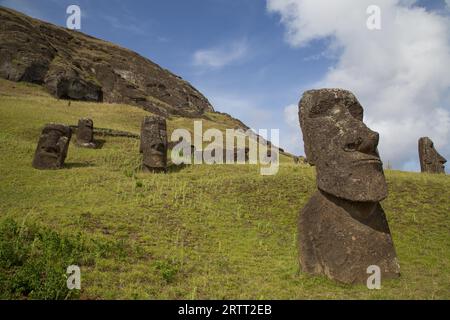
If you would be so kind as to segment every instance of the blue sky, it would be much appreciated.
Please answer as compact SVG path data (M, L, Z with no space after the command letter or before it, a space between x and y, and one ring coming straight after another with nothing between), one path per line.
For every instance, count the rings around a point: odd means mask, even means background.
M369 123L373 129L382 131L382 140L397 134L390 131L389 127L396 124L383 121L383 113L391 120L397 115L378 106L378 99L354 83L362 82L355 76L346 82L332 74L345 66L346 52L351 52L355 46L343 32L346 23L352 23L345 15L349 0L343 1L343 14L342 19L329 26L325 22L316 27L315 10L308 11L307 7L301 7L312 0L163 0L142 1L138 0L121 1L115 0L76 1L54 0L0 0L0 4L64 27L67 16L65 11L69 4L78 4L82 11L82 32L113 42L137 52L186 79L207 96L218 111L226 112L240 119L253 128L280 128L280 145L293 153L304 154L295 106L304 90L322 85L334 84L345 86L355 92L365 108ZM381 146L382 157L397 169L418 170L416 138L413 140L396 140L390 145ZM449 20L445 1L379 0L386 12L403 8L410 15L421 14L415 9L424 7L424 19L431 19L429 13L436 15L435 20L442 24ZM450 98L448 85L438 92L441 101L424 101L435 104L436 117L440 119L444 116L443 129L435 133L435 143L445 157L450 160L450 149L444 144L450 140L450 125L447 121ZM423 118L418 110L417 117L404 124L405 128L402 132L409 132L416 120ZM308 4L313 10L327 5L323 0ZM415 147L414 151L394 147L397 143ZM445 51L450 40L446 38L442 45L434 50ZM426 123L418 125L422 129L416 133L420 136L427 132ZM438 26L428 34L443 35ZM408 105L408 101L399 96L398 103ZM391 74L404 69L393 65ZM291 11L294 5L299 7L299 12ZM410 34L402 34L398 37L406 38ZM362 33L367 31L356 31L355 36ZM365 19L366 13L362 10L361 15ZM362 61L361 70L366 62ZM417 43L424 39L417 38Z

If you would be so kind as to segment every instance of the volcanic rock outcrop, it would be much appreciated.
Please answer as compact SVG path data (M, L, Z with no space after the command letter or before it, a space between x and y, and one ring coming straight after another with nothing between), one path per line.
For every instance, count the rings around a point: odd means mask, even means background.
M23 81L41 84L53 95L62 99L67 99L132 104L161 116L178 115L189 117L198 117L209 111L215 111L207 99L189 83L138 54L105 41L97 39L79 32L73 31L34 19L10 9L0 7L0 77L14 81Z
M165 172L167 169L167 152L168 148L166 119L158 116L149 116L144 118L141 129L141 140L140 149L143 154L143 161L142 170L145 172Z
M445 174L445 163L448 161L440 155L434 147L434 143L429 137L423 137L419 139L418 145L420 162L421 168L421 172L428 173L432 173Z
M67 154L72 133L70 127L60 124L47 124L44 128L39 139L32 164L34 168L42 170L49 169L59 169L63 167Z
M400 273L395 250L385 214L379 202L387 197L387 187L380 158L377 149L379 135L367 127L363 122L363 108L351 92L339 89L322 89L305 92L299 104L299 116L304 142L307 161L316 166L318 190L301 211L298 223L300 262L303 271L312 274L325 275L332 279L345 283L366 283L368 277L367 268L373 265L380 267L382 279L399 277Z
M77 145L81 147L90 148L95 148L96 146L94 139L94 135L93 120L91 119L85 118L81 118L78 123L77 136Z

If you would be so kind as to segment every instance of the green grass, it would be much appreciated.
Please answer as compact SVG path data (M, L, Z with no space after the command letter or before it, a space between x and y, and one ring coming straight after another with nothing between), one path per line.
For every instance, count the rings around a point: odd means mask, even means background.
M258 166L242 165L190 166L164 174L144 174L139 172L140 158L137 139L107 137L103 148L98 150L80 149L71 143L65 169L57 171L37 171L30 166L42 125L51 121L76 124L79 117L92 117L96 126L139 133L140 122L146 111L131 106L73 102L69 108L66 101L54 100L36 86L0 81L0 212L1 298L162 299L303 299L324 298L367 299L450 299L450 176L386 171L390 195L383 203L394 239L402 274L401 279L383 282L381 290L370 291L363 286L349 286L335 283L322 277L311 277L299 271L296 240L296 222L298 213L315 191L315 168L296 165L284 157L278 175L261 177ZM82 274L82 292L68 293L65 289L65 267L75 262L80 265ZM182 126L192 128L192 119L174 118L169 120L169 130ZM28 274L32 282L17 290ZM214 126L215 115L206 126Z

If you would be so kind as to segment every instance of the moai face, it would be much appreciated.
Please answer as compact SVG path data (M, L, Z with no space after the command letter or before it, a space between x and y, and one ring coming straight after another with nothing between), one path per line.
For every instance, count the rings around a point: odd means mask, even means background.
M93 142L93 120L84 118L79 120L78 124L77 139L77 143L82 144L89 144Z
M164 118L156 116L149 117L145 117L142 124L141 131L141 146L140 148L143 153L143 171L165 171L167 166L167 149L168 145L167 138L167 132L166 121Z
M66 158L71 136L71 130L68 126L57 124L47 124L43 130L38 143L33 162L33 167L37 169L58 169L62 167Z
M421 172L440 173L445 173L445 163L448 161L440 155L434 147L434 143L430 138L426 137L419 138L419 155L421 167Z
M383 200L387 195L387 187L380 158L377 149L379 134L371 130L363 123L363 108L351 92L339 89L321 89L306 91L299 104L299 117L302 130L306 156L309 163L316 166L317 172L317 181L319 189L342 199L365 202L374 202Z

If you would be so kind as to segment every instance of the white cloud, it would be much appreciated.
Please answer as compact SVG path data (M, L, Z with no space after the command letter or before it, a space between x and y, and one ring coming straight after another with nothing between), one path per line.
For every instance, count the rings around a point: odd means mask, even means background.
M248 46L247 41L243 40L239 40L228 44L206 49L202 49L195 52L193 56L193 64L196 66L210 68L214 69L218 69L235 62L240 60L245 57L248 52Z
M377 5L381 7L382 30L371 31L366 28L366 10L369 5L373 4L373 0L342 0L338 1L318 0L267 0L268 10L279 14L286 29L286 40L294 47L306 46L316 39L330 39L330 49L335 51L338 55L337 63L330 69L320 82L312 84L312 87L341 87L354 91L365 109L365 120L369 126L380 133L380 152L383 159L390 162L396 168L407 168L414 160L418 169L417 141L420 136L428 136L433 139L438 150L450 161L450 73L448 69L450 62L450 18L411 5L415 1L387 0L378 0Z
M297 150L300 145L303 150L303 142L301 138L301 130L299 124L298 109L297 105L292 104L284 107L284 120L288 126L284 129L280 138L282 142L282 146L287 150Z

